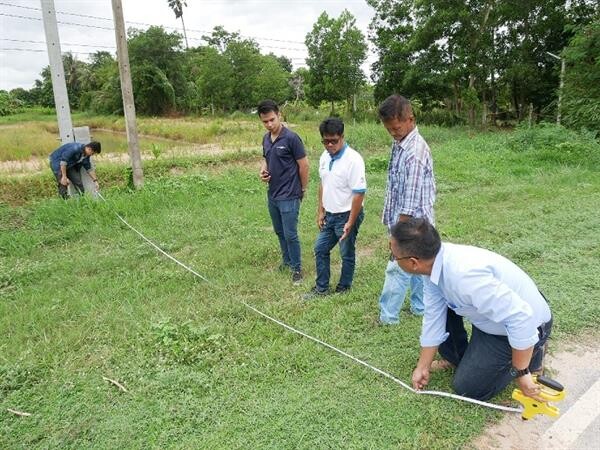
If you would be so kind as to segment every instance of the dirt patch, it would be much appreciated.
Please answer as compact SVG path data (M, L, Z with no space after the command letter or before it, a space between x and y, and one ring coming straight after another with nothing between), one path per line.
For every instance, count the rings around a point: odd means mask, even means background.
M558 351L551 353L546 360L547 375L555 379L565 386L567 397L555 405L563 412L579 398L600 375L600 348L597 337L583 341L562 343L558 345ZM544 434L556 420L544 415L539 415L528 421L522 420L518 414L508 414L498 423L487 427L485 433L465 447L481 450L497 449L501 450L544 449L550 448L544 440Z

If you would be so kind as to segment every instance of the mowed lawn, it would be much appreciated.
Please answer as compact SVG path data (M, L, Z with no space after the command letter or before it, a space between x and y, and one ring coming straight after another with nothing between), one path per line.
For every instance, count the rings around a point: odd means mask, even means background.
M377 302L387 256L386 232L380 223L389 141L382 127L359 124L346 132L351 145L364 150L369 188L365 204L366 217L358 239L358 264L352 292L304 303L300 298L313 282L318 147L308 148L312 171L310 193L302 206L300 227L306 276L304 286L292 286L289 274L278 273L279 251L265 206L265 188L257 179L258 160L207 166L195 163L173 175L148 175L145 188L137 193L115 185L103 191L109 202L42 200L17 208L0 204L0 448L413 448L444 449L462 447L502 413L448 399L413 395L380 375L256 315L243 305L242 301L408 381L417 358L420 319L403 310L399 327L379 327ZM550 301L555 317L554 343L574 339L596 328L600 317L600 297L597 284L600 262L599 228L600 182L597 165L587 160L548 157L548 152L510 150L511 133L476 133L464 129L421 128L432 148L438 184L437 222L444 239L488 248L510 257L531 274ZM205 283L158 253L114 217L114 210L163 248L210 280ZM450 375L434 374L430 388L450 391ZM338 280L339 258L335 252L333 282ZM121 382L128 393L104 380L103 376ZM22 418L8 412L8 408L33 414ZM494 401L509 403L510 389Z

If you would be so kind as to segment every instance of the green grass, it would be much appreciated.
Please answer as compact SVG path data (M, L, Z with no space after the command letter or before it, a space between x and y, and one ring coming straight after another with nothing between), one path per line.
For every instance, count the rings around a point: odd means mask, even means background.
M381 288L387 252L385 232L379 220L384 191L388 141L384 131L368 124L348 128L347 137L358 149L366 148L369 189L366 199L366 217L358 239L359 260L352 292L303 304L299 296L313 284L314 262L311 251L316 235L314 223L318 148L311 145L311 188L301 211L300 233L308 281L301 287L292 287L288 274L279 274L277 240L270 228L263 185L257 180L257 158L175 161L181 175L174 176L160 159L147 168L147 182L143 191L131 192L115 180L104 192L110 203L43 199L18 207L0 206L0 448L422 448L441 449L462 447L500 413L446 399L415 396L373 372L253 314L240 303L247 302L280 319L408 381L418 354L419 319L403 311L399 327L378 327L377 299ZM432 147L438 184L437 222L445 240L484 246L508 256L529 272L549 299L555 316L555 340L573 339L598 325L600 310L596 281L600 266L599 226L600 182L596 167L584 162L554 163L534 152L509 150L510 133L473 134L463 129L422 128ZM206 284L160 255L114 218L112 207L167 251L213 281ZM450 375L433 375L430 388L450 391ZM103 380L103 376L121 381L130 392L125 394ZM9 408L31 412L33 416L23 419L5 412ZM333 276L336 281L340 262L335 254Z

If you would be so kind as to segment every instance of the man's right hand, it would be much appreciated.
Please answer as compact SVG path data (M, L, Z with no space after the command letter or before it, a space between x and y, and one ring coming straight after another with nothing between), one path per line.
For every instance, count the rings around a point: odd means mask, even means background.
M68 178L66 176L62 176L60 180L60 184L64 186L68 186L69 182Z
M319 211L317 214L316 223L320 231L322 230L324 225L325 225L325 214L323 211Z
M427 385L429 381L429 377L430 373L428 368L422 368L417 366L414 370L412 376L412 380L413 388L417 390L421 390Z
M261 168L260 172L259 173L260 180L266 183L268 183L269 182L271 177L269 173L265 168Z

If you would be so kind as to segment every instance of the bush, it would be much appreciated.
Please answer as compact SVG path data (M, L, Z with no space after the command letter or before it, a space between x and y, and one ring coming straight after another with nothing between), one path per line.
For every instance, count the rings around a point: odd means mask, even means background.
M547 123L542 123L530 128L522 123L509 138L507 144L512 151L519 152L529 152L539 160L565 164L583 164L596 165L600 164L600 145L594 138L592 133L570 131L563 126Z
M23 102L15 98L5 91L0 91L0 116L5 116L15 114L20 111L23 105Z

